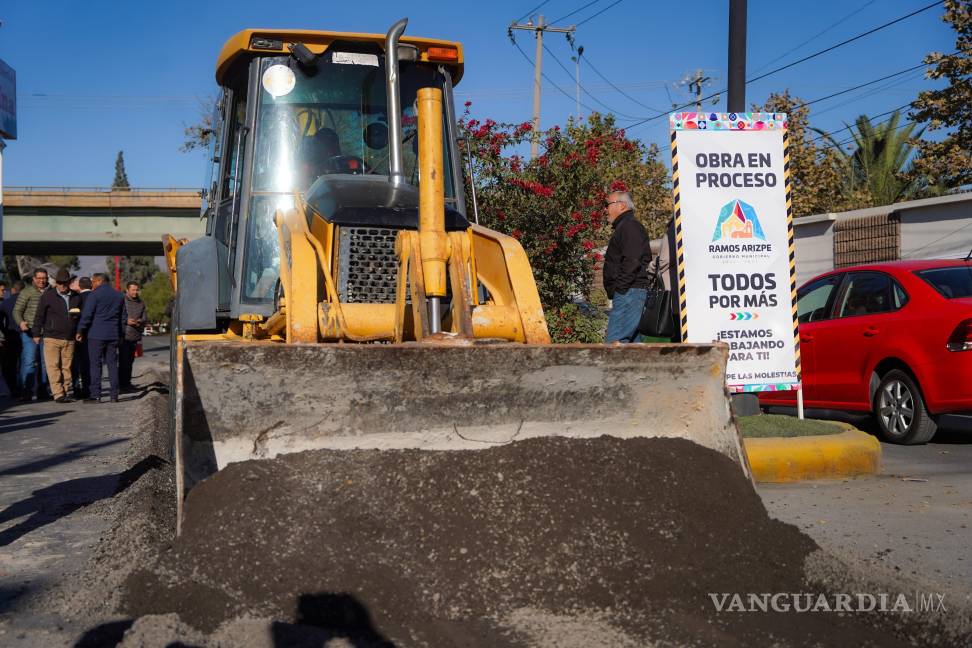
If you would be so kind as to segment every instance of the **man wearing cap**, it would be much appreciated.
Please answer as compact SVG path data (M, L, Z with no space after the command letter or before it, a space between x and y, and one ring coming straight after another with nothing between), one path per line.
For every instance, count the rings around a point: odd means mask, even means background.
M44 338L43 349L49 383L55 402L67 403L72 401L67 392L71 385L71 369L74 351L74 339L76 332L76 317L80 311L80 297L68 288L72 278L66 268L62 268L55 274L55 289L44 292L40 298L32 328L35 343L40 344L40 339Z

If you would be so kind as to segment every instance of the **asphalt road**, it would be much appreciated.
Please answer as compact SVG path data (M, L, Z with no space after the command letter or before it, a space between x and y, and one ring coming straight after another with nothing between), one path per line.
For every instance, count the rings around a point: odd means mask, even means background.
M824 548L837 554L888 567L904 574L948 588L967 602L972 603L972 433L946 430L941 432L926 446L901 446L882 443L882 470L877 476L852 480L759 485L758 490L770 514L779 519L796 525L812 537Z
M5 624L30 595L50 586L84 562L109 522L99 512L98 502L113 496L129 445L131 419L139 394L121 396L121 402L86 405L82 403L60 404L49 401L23 403L6 398L0 399L0 645L4 645ZM145 375L148 368L165 369L168 363L168 335L144 339L145 357L135 360L134 382L143 386L155 378Z
M18 609L36 592L50 586L84 563L108 522L99 512L98 502L113 495L129 444L129 420L135 409L135 396L128 396L122 403L99 405L0 402L0 646L16 631ZM758 486L758 490L770 514L800 527L826 549L842 556L887 567L931 582L972 603L972 469L972 433L943 432L926 446L883 446L883 468L879 476L854 480ZM136 361L135 382L145 384L145 370L153 368L167 375L169 336L158 336L145 339L146 356Z

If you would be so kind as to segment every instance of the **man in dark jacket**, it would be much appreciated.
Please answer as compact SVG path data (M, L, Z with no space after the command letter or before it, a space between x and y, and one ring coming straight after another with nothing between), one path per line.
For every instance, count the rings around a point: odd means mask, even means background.
M73 389L75 399L87 399L90 395L90 366L87 341L79 342L75 341L75 348L73 372ZM78 293L80 300L80 310L83 311L86 302L92 291L92 283L90 277L85 276L78 279ZM80 320L81 313L79 312L76 318L76 327Z
M131 383L133 367L137 346L142 338L142 332L145 326L147 319L145 303L139 298L139 285L135 282L128 282L125 295L126 323L124 336L120 342L119 355L119 377L122 391L127 392L135 391L135 387Z
M35 343L40 344L43 337L44 359L50 386L54 400L59 403L73 402L66 392L71 387L71 371L76 331L76 319L72 317L72 310L77 312L80 306L80 297L69 289L71 277L66 268L60 268L55 276L55 289L45 291L40 298L32 327Z
M117 403L119 391L117 350L119 340L124 336L125 314L124 296L110 286L107 274L98 273L92 276L93 290L85 302L78 328L77 341L88 343L90 369L90 397L85 399L85 403L99 403L101 395L102 364L107 364L110 386L110 400Z
M20 332L13 315L13 309L16 303L19 293L25 286L24 281L14 281L10 287L10 293L0 305L0 325L4 339L2 359L2 371L3 377L11 394L16 397L21 394L21 385L19 379L19 362L22 351L21 347Z
M628 192L616 191L608 194L606 206L608 218L614 230L607 247L603 269L603 284L608 296L612 301L612 308L609 317L605 342L635 342L639 336L638 329L649 286L647 270L651 260L650 240L644 228L635 217L633 200Z

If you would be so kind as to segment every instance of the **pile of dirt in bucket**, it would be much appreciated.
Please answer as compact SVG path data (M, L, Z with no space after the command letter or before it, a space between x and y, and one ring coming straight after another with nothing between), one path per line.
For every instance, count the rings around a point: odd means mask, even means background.
M131 619L142 617L128 632L159 637L160 627L183 639L221 636L224 645L321 645L336 637L353 646L450 646L847 645L904 646L903 630L874 615L717 612L713 598L732 593L822 592L820 585L806 581L804 564L816 544L793 527L769 518L758 495L736 465L718 453L681 439L542 438L476 451L320 450L230 465L189 492L183 535L125 581L122 611Z

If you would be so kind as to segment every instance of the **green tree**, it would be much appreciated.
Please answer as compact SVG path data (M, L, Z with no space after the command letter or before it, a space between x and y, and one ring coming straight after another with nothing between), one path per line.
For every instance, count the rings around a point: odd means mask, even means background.
M901 124L901 114L896 110L889 120L874 125L866 115L858 116L853 126L846 126L854 142L846 151L830 134L823 133L833 150L838 152L844 173L844 188L847 195L862 196L865 203L856 206L886 205L916 197L920 191L920 182L910 162L916 148L910 140L921 135L914 132L916 124Z
M116 158L114 178L112 184L112 190L128 190L130 186L125 167L123 152L119 151Z
M55 265L59 268L65 268L71 271L76 271L81 269L79 256L75 255L53 255L46 258L49 262Z
M806 216L851 208L853 201L844 188L844 174L840 154L832 146L818 146L809 125L809 109L800 98L790 96L789 90L771 94L763 106L753 106L758 111L787 114L791 180L793 188L793 211L795 217Z
M529 256L544 308L549 310L562 308L578 297L590 297L595 267L602 259L597 249L605 244L609 234L604 207L605 195L614 188L632 192L639 217L654 236L660 235L672 211L667 170L659 160L659 150L627 137L611 117L594 113L583 123L571 121L562 130L558 125L540 135L544 150L535 160L527 161L511 151L520 150L532 136L530 123L511 125L470 118L468 109L459 123L474 163L481 224L517 238Z
M148 317L150 322L169 322L171 314L171 302L173 295L169 278L165 272L159 272L148 282L142 287L141 296L145 303Z
M154 257L148 256L120 256L121 284L122 290L128 282L134 281L141 286L147 285L160 271ZM113 282L115 274L115 266L114 257L106 257L106 266L109 277Z
M918 141L919 154L915 161L915 168L925 179L926 183L944 188L953 188L972 183L972 76L972 4L967 0L946 0L943 20L951 25L956 32L955 52L951 54L931 53L925 59L925 63L934 66L926 76L931 79L947 79L948 87L922 92L912 106L911 119L928 125L928 131L947 130L948 134L939 141Z

